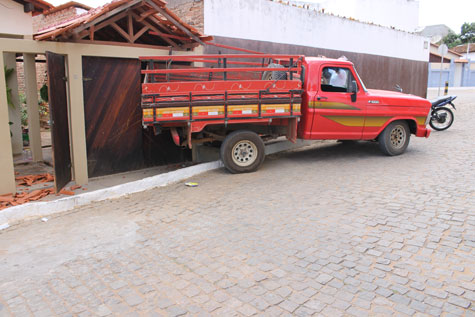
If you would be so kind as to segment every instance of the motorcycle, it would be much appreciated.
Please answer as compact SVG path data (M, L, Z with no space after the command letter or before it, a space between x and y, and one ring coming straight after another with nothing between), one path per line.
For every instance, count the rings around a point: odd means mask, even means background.
M452 102L458 96L442 96L430 102L432 103L431 110L431 117L429 123L434 130L441 131L448 129L452 124L454 120L454 115L452 111L446 106L449 105L455 110L457 110Z

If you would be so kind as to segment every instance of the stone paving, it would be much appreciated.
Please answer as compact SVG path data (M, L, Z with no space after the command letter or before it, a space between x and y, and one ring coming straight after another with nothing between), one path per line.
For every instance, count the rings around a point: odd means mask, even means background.
M116 200L97 203L50 218L47 222L31 221L0 232L0 316L7 316L109 316L176 316L187 315L246 316L259 315L308 316L475 316L475 123L475 104L457 102L456 121L449 130L433 134L429 139L413 138L406 154L393 158L381 156L376 143L364 142L353 144L326 142L312 148L268 157L261 170L253 174L231 175L220 169L195 177L200 187L190 188L177 184Z

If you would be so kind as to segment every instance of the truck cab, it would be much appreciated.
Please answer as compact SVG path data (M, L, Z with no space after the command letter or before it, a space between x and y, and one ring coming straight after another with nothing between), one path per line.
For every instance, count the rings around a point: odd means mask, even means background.
M304 139L372 140L377 138L391 122L401 121L406 123L412 134L428 137L430 132L426 127L426 121L430 108L430 102L422 98L397 92L367 89L350 61L322 58L306 57L304 62L305 74L302 110L302 118L298 128L298 137Z

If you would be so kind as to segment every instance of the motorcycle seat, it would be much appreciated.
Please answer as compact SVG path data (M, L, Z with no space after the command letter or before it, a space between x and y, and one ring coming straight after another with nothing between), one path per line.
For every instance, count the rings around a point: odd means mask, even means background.
M432 100L431 101L432 106L437 106L441 104L449 102L454 99L455 99L454 96L441 96L436 99Z

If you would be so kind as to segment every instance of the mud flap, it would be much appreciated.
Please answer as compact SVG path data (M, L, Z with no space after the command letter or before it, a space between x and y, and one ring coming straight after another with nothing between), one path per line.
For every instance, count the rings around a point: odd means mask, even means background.
M180 141L180 137L178 133L176 128L171 128L170 131L172 136L173 142L174 140L175 145L180 146L181 146Z
M289 141L293 143L296 143L297 139L297 130L298 118L288 118L289 122L288 127L287 134L286 136Z

